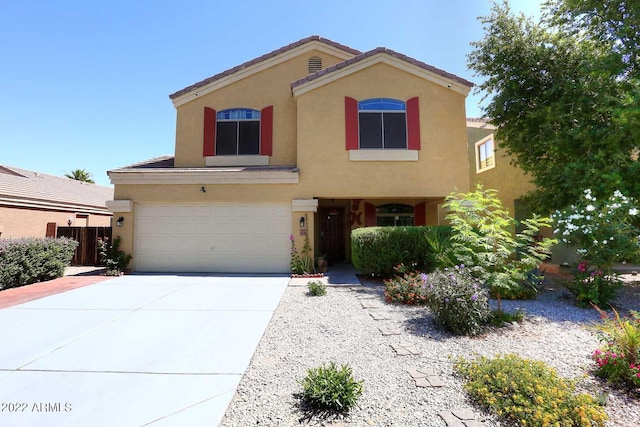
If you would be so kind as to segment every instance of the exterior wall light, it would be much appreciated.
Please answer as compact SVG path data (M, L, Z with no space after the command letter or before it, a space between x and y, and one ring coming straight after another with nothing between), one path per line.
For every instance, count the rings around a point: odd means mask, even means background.
M123 221L124 223L124 217L120 216L117 220L116 222L116 226L118 227L122 227Z
M306 224L306 220L304 216L302 216L301 218L300 216L300 220L299 222L300 228L305 228Z
M67 221L67 223L69 227L71 226L73 221L71 217L69 217Z

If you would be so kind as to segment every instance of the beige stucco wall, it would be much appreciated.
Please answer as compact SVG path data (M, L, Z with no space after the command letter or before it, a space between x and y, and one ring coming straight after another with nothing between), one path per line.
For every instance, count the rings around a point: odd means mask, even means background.
M324 68L342 60L336 57L314 50L195 99L177 108L175 167L204 168L203 145L203 107L210 107L218 111L229 108L263 108L273 104L273 155L269 161L269 165L296 165L299 169L299 184L239 184L217 185L195 184L183 185L115 184L114 200L129 200L133 202L132 211L114 214L125 218L124 225L113 229L114 236L122 237L122 250L133 254L134 221L136 205L143 203L162 203L188 204L222 202L247 203L290 203L294 199L364 199L383 202L406 200L414 205L424 200L429 201L426 213L428 225L438 222L437 202L454 190L467 191L470 187L469 162L467 147L465 96L452 90L386 64L380 63L294 97L289 83L307 75L308 57L321 56ZM345 95L359 100L379 97L406 100L419 96L421 142L419 161L350 161L345 145ZM305 238L299 234L299 213L293 212L291 228L299 251ZM317 246L313 231L317 229L316 215L309 214L307 225L311 247ZM206 193L199 191L202 186L206 187Z
M38 237L45 237L47 223L54 222L61 226L67 226L69 217L72 219L72 226L84 226L86 221L86 226L111 226L111 213L103 215L89 214L87 218L78 218L76 221L76 212L71 212L49 211L35 209L31 209L8 207L0 207L0 237L5 238Z
M379 63L368 68L297 96L298 150L297 163L300 170L300 186L308 196L343 198L407 197L442 197L457 189L467 189L469 184L465 106L465 97L447 88L435 84L383 63ZM382 97L404 100L419 96L421 143L418 161L349 161L349 153L345 148L345 96L359 100Z
M270 165L294 165L296 161L296 105L291 93L290 83L308 75L308 59L313 56L321 57L324 68L342 61L342 59L317 50L311 50L291 59L198 98L177 108L175 167L204 167L203 146L204 107L209 107L219 111L230 108L250 108L260 110L268 106L273 106L273 155L270 159Z
M504 206L508 209L512 216L515 214L515 206L514 201L535 188L522 170L510 164L510 158L503 149L499 147L499 142L494 138L495 162L495 167L479 173L476 172L475 143L494 132L492 129L472 128L468 128L468 137L469 174L472 191L478 184L482 184L485 189L491 188L498 190L498 195Z

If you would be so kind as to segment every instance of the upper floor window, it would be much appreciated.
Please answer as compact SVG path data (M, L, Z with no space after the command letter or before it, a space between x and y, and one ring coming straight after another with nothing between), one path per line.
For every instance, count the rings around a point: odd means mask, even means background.
M387 204L376 207L376 226L414 226L414 209L412 206L401 204Z
M406 108L405 102L393 99L379 98L365 100L358 102L359 140L359 148L364 149L407 149L407 131Z
M217 112L216 119L216 155L255 155L259 154L260 148L260 111L256 110L241 108L230 109Z
M259 110L244 108L234 108L217 111L210 107L204 107L203 152L207 166L247 165L255 163L260 164L268 164L268 157L272 156L273 144L273 106L268 106Z
M495 167L495 161L494 144L493 135L489 135L489 136L479 141L475 144L476 166L476 170L478 173Z

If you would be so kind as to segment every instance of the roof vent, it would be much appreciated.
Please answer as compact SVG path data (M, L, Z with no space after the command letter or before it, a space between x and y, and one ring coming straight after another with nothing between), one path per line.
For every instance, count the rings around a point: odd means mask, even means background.
M308 71L310 74L321 70L322 68L322 60L320 57L314 56L309 58L308 63Z

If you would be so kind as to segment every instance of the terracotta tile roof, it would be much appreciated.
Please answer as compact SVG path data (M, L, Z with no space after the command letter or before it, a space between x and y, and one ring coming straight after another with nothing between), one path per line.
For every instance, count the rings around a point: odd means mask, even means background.
M302 39L268 53L222 72L196 83L174 93L168 96L170 99L174 99L184 94L207 85L212 82L235 73L241 70L269 59L276 56L313 41L317 41L344 51L351 54L356 55L360 54L360 51L316 35L314 35Z
M64 177L59 177L5 165L0 165L0 204L3 199L6 201L27 200L50 203L60 205L68 205L83 206L106 210L106 201L113 199L113 188L90 184Z
M292 89L330 73L334 72L377 54L384 53L412 64L421 68L462 84L469 87L474 87L473 83L467 80L418 60L384 47L378 47L374 49L357 55L344 61L309 75L296 81L291 84Z

